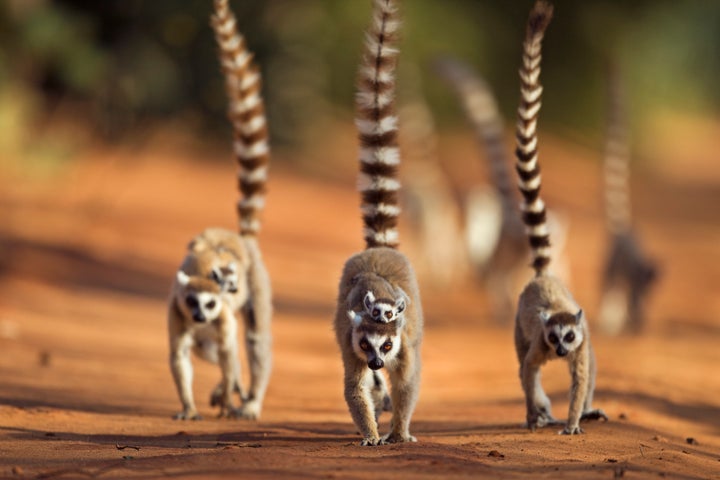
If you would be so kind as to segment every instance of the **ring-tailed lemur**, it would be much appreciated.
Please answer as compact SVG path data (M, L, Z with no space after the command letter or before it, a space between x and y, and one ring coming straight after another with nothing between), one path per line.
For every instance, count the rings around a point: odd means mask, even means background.
M539 82L542 38L552 17L553 7L542 0L538 0L531 11L527 26L520 71L521 85L521 98L518 114L517 130L516 169L519 176L519 188L523 198L522 217L526 227L533 258L532 265L536 274L520 295L515 328L515 344L520 366L520 376L526 399L528 427L532 430L556 422L551 413L550 402L540 383L540 367L549 360L564 358L568 361L572 378L568 419L562 434L583 433L579 423L582 418L607 418L602 411L592 409L595 378L595 361L590 339L588 324L583 312L561 281L548 273L550 241L546 221L546 208L539 195L541 182L537 151L537 121L541 103L542 87Z
M220 228L209 228L194 238L188 248L188 252L177 274L170 298L168 316L171 369L183 408L176 419L200 419L193 397L191 350L202 358L220 365L222 380L211 394L211 406L220 406L220 415L257 419L260 414L271 371L271 322L272 310L270 282L256 237L260 227L259 214L264 205L264 196L269 158L268 135L263 103L260 94L260 73L236 28L234 16L229 9L227 0L215 0L212 21L218 43L229 101L229 116L235 132L234 149L239 165L239 189L243 195L237 206L240 234ZM238 355L236 315L242 318L245 328L246 347L251 379L248 390L244 391L241 385ZM237 410L233 405L232 394L239 392L243 403Z
M352 417L363 438L361 445L416 441L409 431L410 420L418 398L421 366L420 351L423 321L419 292L413 269L405 256L398 251L397 219L399 212L397 171L400 161L397 139L397 122L394 112L395 68L398 56L397 39L400 23L396 5L393 0L373 0L372 22L366 37L364 57L359 70L358 92L356 97L357 119L360 141L360 182L366 249L350 258L345 264L340 281L334 326L344 365L344 394ZM377 417L382 409L390 407L385 383L379 371L383 366L387 369L392 386L390 395L392 412L390 433L382 437L378 433Z
M479 141L484 146L492 191L484 186L476 186L467 193L465 200L465 231L468 256L490 294L493 313L499 323L508 323L511 319L518 288L528 280L526 268L529 256L523 223L520 218L511 178L510 163L510 153L505 143L503 122L491 88L484 79L467 65L455 59L444 57L435 62L436 71L455 91ZM561 215L549 215L548 223L554 237L553 254L557 259L555 270L561 278L569 277L562 253L568 224Z
M650 288L657 276L657 269L653 262L645 256L631 225L630 190L629 182L630 170L630 159L629 142L627 136L628 129L625 111L625 98L617 67L611 66L609 71L608 106L608 120L604 161L605 206L607 226L609 234L609 248L603 273L599 320L599 325L604 332L610 334L617 334L626 329L638 333L644 325L644 304Z

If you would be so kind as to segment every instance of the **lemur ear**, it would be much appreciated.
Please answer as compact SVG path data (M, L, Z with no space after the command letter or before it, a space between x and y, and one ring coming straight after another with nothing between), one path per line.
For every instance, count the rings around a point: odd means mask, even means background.
M374 302L375 302L375 297L372 291L368 291L365 296L363 301L364 305L367 310L371 310Z
M216 267L211 270L210 278L214 281L219 284L223 284L223 277L222 270L220 267Z
M396 300L395 304L395 308L398 314L402 313L405 310L406 306L406 302L405 298L401 296L401 297Z
M399 292L401 296L396 302L396 307L398 307L399 308L398 313L399 313L405 310L406 306L406 305L411 303L410 297L407 294L401 287L396 287Z
M347 314L353 325L356 327L360 324L362 320L362 316L352 310L347 310Z
M548 311L542 310L539 313L540 319L541 319L543 323L547 323L551 316Z
M575 313L576 323L580 323L581 320L583 316L583 310L581 309L580 308L576 314Z
M179 284L183 286L187 286L190 280L190 278L184 271L180 270L179 269L176 275L176 279Z

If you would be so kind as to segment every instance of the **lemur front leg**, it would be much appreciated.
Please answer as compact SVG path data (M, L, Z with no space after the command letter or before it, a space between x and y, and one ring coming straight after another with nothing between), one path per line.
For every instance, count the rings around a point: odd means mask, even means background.
M376 421L374 404L371 392L371 386L374 382L372 377L373 373L368 367L366 363L356 358L353 352L343 352L345 369L344 380L344 394L351 416L363 439L359 445L364 446L376 446L384 443L378 432L378 426Z
M560 423L551 415L551 403L543 389L541 383L540 367L542 363L534 359L532 353L532 348L526 356L522 363L520 373L521 381L526 398L526 412L527 427L532 431L545 426Z
M593 409L592 404L594 395L596 374L596 366L594 352L591 345L589 345L589 359L590 363L589 374L589 378L583 410L580 420L598 420L602 419L608 422L608 418L602 409Z
M234 315L227 306L224 306L221 314L218 320L218 359L221 372L221 379L219 387L219 395L213 395L212 399L220 409L218 417L229 417L235 415L235 409L233 405L232 396L235 391L239 375L237 341L237 322Z
M383 438L386 443L417 442L416 438L410 434L409 428L412 415L416 405L419 394L420 374L421 367L419 351L415 348L409 349L403 346L395 364L395 368L388 367L392 387L391 394L393 409L390 433Z
M193 369L190 356L190 347L192 343L192 337L188 334L186 334L171 340L169 362L176 388L182 404L183 410L175 415L173 419L184 420L201 420L194 401L192 388L193 374Z
M584 433L579 424L585 406L590 384L590 353L587 346L583 346L568 360L570 368L571 377L570 400L568 418L565 428L559 433L569 435Z

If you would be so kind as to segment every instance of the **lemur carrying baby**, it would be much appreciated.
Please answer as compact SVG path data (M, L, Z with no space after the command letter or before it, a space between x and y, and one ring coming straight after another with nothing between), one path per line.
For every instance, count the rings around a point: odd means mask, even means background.
M596 370L587 321L583 312L561 281L548 273L550 243L546 220L546 208L540 196L541 179L537 150L537 121L541 103L542 87L539 82L542 39L552 16L553 7L542 0L538 0L531 11L526 30L520 74L521 82L521 100L518 112L517 132L516 169L520 179L519 188L523 198L522 214L533 256L532 264L536 276L529 282L520 295L515 328L515 344L520 366L520 378L526 398L527 426L531 429L559 423L553 418L549 399L543 390L540 380L540 367L549 360L563 358L568 361L572 378L568 419L562 434L577 434L583 432L579 424L581 419L608 419L602 410L592 408Z
M270 282L256 237L260 227L259 214L263 207L269 158L268 135L263 102L260 95L260 73L246 47L244 37L237 31L235 19L226 0L215 0L212 22L219 48L229 102L228 115L234 130L234 150L240 166L238 184L242 197L237 206L240 234L220 228L210 228L197 235L189 244L187 254L176 275L169 302L168 317L170 352L170 366L183 409L174 418L195 420L200 418L193 398L192 383L193 374L190 350L203 359L219 364L222 376L220 382L211 394L210 405L220 407L220 415L256 419L260 414L271 370L271 321L272 311ZM246 392L241 385L236 317L242 318L245 328L246 347L251 379L249 388ZM233 393L239 393L242 403L238 409L233 406Z
M344 365L344 394L352 417L362 437L361 445L367 446L398 442L417 441L409 432L410 421L418 398L421 363L420 355L423 321L419 292L414 272L407 258L397 250L398 242L397 224L399 183L397 177L400 156L397 141L397 119L394 112L395 69L398 55L397 40L400 23L395 2L391 0L374 0L372 22L366 37L364 57L359 70L358 90L356 98L357 116L356 122L360 139L360 182L366 249L350 258L345 264L340 281L334 326ZM390 433L381 437L378 432L378 418L382 410L392 409ZM384 377L378 370L387 368L392 387L389 396Z

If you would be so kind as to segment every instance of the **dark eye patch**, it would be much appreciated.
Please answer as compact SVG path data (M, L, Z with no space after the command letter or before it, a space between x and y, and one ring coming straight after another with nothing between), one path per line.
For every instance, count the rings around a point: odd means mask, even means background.
M390 319L394 316L393 315L392 311L388 311L385 313L385 317L388 319Z
M574 341L575 337L575 336L574 332L570 331L564 337L564 342L570 343Z
M192 296L187 296L185 302L186 300L186 305L191 308L196 308L200 304L199 303L196 297Z
M389 352L392 348L393 345L391 341L388 341L383 344L382 349L385 352Z
M559 340L558 336L554 333L550 333L548 337L548 340L553 344L557 344Z
M366 340L362 340L359 345L360 345L360 347L363 351L367 351L370 349L370 345L369 344Z
M380 313L379 309L374 309L372 312L372 316L375 317L379 316L380 314Z
M216 305L216 301L214 300L212 300L207 303L206 303L205 307L208 309L214 309Z

